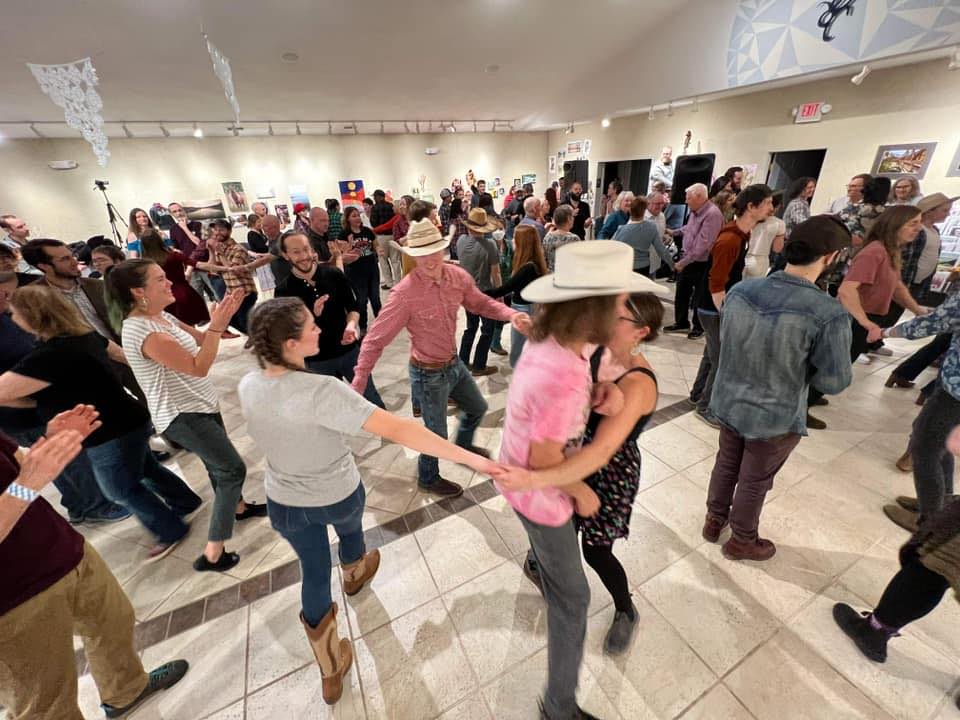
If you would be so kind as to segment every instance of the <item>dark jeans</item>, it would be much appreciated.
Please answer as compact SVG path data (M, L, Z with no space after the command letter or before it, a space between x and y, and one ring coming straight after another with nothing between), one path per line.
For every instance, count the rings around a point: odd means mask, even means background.
M317 374L326 375L352 382L360 348L359 344L348 352L338 357L324 360L307 360L306 364L308 369ZM371 375L368 379L363 395L367 400L384 410L385 406L375 386Z
M183 480L156 461L147 443L152 433L152 426L148 423L125 435L86 450L92 464L94 474L101 489L108 498L130 510L160 543L171 543L183 537L188 529L181 517L195 510L203 502Z
M948 333L938 335L930 342L901 363L894 371L895 375L907 380L913 381L928 367L938 358L945 353L950 346L952 335Z
M495 320L473 314L468 311L466 313L467 324L461 340L459 355L460 359L470 368L470 355L478 329L480 329L480 337L474 355L474 362L472 368L480 370L486 369L488 354L494 332Z
M702 413L708 412L719 360L720 342L720 314L705 312L698 315L704 331L705 345L698 372L694 385L691 391L691 397L697 400L698 410Z
M759 519L766 495L772 487L774 479L800 440L800 434L789 433L775 438L747 440L728 427L722 426L720 432L720 444L709 485L707 506L711 515L729 520L732 531L738 539L749 541L757 539Z
M67 510L69 518L77 523L88 517L93 518L102 517L114 509L115 504L104 495L96 480L91 463L86 451L81 451L75 459L65 467L61 474L52 482L61 494L60 503ZM45 434L45 427L39 427L10 434L22 447L30 447Z
M943 507L945 497L954 493L954 457L945 447L946 440L952 429L960 423L960 401L955 399L938 383L933 393L926 401L914 422L910 442L910 450L913 461L914 481L918 499L920 515L926 518Z
M459 446L466 448L472 446L475 431L487 410L488 406L466 366L458 357L443 368L426 370L411 364L409 369L413 396L419 401L425 426L440 437L447 438L447 401L452 397L460 411L459 419L460 423L455 442ZM437 458L422 454L419 459L418 475L420 485L429 486L437 482L440 476Z
M378 316L381 309L380 286L380 274L376 255L361 258L345 267L345 273L355 291L360 308L359 328L365 331L368 325L368 315L367 308L368 302L372 310L374 317Z
M165 430L164 435L201 459L208 473L214 492L214 499L208 536L209 542L222 542L232 537L236 508L242 497L242 489L246 474L245 463L229 439L220 414L196 413L180 413Z
M898 629L929 614L940 602L950 585L944 577L922 565L918 559L914 557L902 565L901 569L891 580L874 612L876 619L889 627Z
M680 328L689 327L690 323L688 316L690 308L693 307L693 328L698 330L702 329L701 322L696 311L699 301L699 293L703 278L708 270L708 262L691 262L679 272L675 292L675 324Z
M362 521L365 499L364 487L361 482L354 492L342 501L328 506L287 506L267 498L268 512L272 526L293 548L299 559L302 571L301 599L303 618L311 627L316 627L330 609L332 602L330 585L332 565L327 525L333 525L339 540L339 556L341 564L354 563L363 556L365 549Z
M244 298L238 309L228 324L242 334L248 334L248 320L250 312L256 304L258 297L257 292L250 292Z
M547 608L548 656L548 679L543 704L547 717L558 720L576 717L576 693L579 672L582 660L587 621L587 611L590 599L590 591L583 569L577 538L572 519L557 528L534 523L518 513L519 518L526 531L538 567Z

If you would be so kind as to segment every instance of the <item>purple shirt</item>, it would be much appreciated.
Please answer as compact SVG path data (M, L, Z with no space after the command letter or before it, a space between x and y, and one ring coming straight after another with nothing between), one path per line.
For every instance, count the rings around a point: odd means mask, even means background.
M683 254L682 263L685 265L691 262L701 262L707 260L721 230L724 224L724 219L722 213L714 203L707 201L699 210L691 212L686 224L682 227L683 239Z

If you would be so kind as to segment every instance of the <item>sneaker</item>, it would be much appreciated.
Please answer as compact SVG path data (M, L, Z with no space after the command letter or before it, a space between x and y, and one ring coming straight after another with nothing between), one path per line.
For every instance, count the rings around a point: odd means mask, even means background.
M893 522L900 527L914 534L918 530L919 517L918 513L906 509L899 505L888 504L883 507L884 514Z
M524 562L523 569L524 575L534 584L542 596L543 594L542 581L536 561L531 560L528 554Z
M806 419L806 427L809 429L823 430L827 428L827 424L823 421L812 416L808 412Z
M699 398L695 398L691 397L684 398L683 402L688 406L693 409L697 409L699 402Z
M919 512L919 506L918 499L914 497L904 496L898 496L896 499L896 503L902 508L908 511L916 513Z
M868 351L870 354L883 357L892 357L893 353L892 350L882 345L881 347Z
M245 520L250 518L267 517L268 513L266 504L257 504L249 501L245 501L245 508L243 512L239 513L235 513L235 520L240 521Z
M714 429L720 429L721 425L718 419L710 412L697 409L694 414L697 418Z
M428 485L418 482L418 489L422 492L439 496L439 497L448 498L458 497L462 495L463 489L460 485L447 480L439 476L436 481Z
M611 655L619 655L626 651L630 643L636 628L639 617L635 606L631 603L631 612L616 611L613 622L604 639L604 653Z
M878 663L884 663L887 658L887 645L889 637L887 633L871 626L869 613L859 613L850 606L844 603L836 603L833 607L833 617L836 623L841 629L856 645L861 652L869 659Z
M106 509L80 517L80 522L84 522L92 524L119 522L132 516L131 512L122 506L115 504L110 504ZM76 524L72 517L69 522Z
M157 692L168 689L181 680L189 668L188 661L180 659L164 664L153 670L149 673L147 686L136 699L127 705L119 708L105 704L101 705L107 718L119 718L131 711Z
M663 328L663 332L668 333L681 333L685 334L691 331L690 325L677 324L673 324Z
M723 529L727 527L728 523L727 519L716 516L708 512L706 516L704 525L702 531L702 537L709 542L714 543L718 541Z
M699 339L699 338L703 337L704 333L703 329L693 329L687 334L687 338L691 340Z
M821 396L812 402L809 406L829 406L829 400L825 397Z
M743 560L764 561L773 557L776 553L776 546L771 541L760 538L751 541L738 539L735 535L731 537L722 547L723 555L731 560Z
M488 350L495 355L504 356L508 355L508 351L507 351L501 347L494 348L492 347Z
M872 357L868 354L861 354L856 358L856 363L864 365L871 365L873 361Z
M482 368L471 367L471 375L474 377L481 377L488 376L499 372L495 366L487 366Z

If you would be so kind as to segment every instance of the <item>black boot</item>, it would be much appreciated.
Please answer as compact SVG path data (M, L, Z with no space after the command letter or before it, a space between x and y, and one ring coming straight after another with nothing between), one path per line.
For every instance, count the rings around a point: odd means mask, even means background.
M843 603L836 603L833 608L833 616L836 623L855 644L866 657L875 662L884 663L887 658L887 642L893 633L872 627L870 620L871 613L859 613L847 604Z

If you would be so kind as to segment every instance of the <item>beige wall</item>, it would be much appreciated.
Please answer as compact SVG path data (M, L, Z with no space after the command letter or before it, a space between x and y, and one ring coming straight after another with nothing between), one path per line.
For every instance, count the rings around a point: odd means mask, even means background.
M0 188L0 212L21 214L29 223L34 235L73 241L109 231L102 195L93 190L93 179L108 179L110 199L124 216L135 206L148 207L154 202L162 202L222 198L220 182L241 180L251 203L260 187L273 187L278 197L266 201L272 207L275 202L289 203L288 185L306 184L312 204L321 204L326 197L339 197L337 181L362 178L369 194L377 187L408 194L422 173L426 175L426 192L435 194L454 177L462 177L472 168L478 179L499 176L506 187L523 173L536 173L541 180L547 176L547 133L443 134L437 135L231 138L110 140L111 159L108 168L97 167L88 145L80 140L19 140L0 143L0 164L5 176ZM47 162L59 159L78 160L80 168L58 173L47 168ZM439 155L425 156L427 146L440 148Z
M847 77L816 82L703 103L695 114L690 107L678 108L670 118L662 110L652 122L645 115L614 119L610 128L603 129L598 122L577 127L573 136L560 131L551 132L549 144L552 153L564 148L568 139L591 139L590 180L595 181L597 161L656 158L662 145L671 145L678 155L687 129L693 132L689 153L715 152L717 175L731 165L758 164L758 181L765 180L771 152L823 148L827 150L813 209L824 210L832 199L844 193L849 176L870 170L879 145L903 142L938 142L931 164L921 184L922 191L960 195L960 177L944 177L960 142L960 72L949 72L946 59L872 73L859 88L851 84ZM833 110L818 124L795 125L789 110L803 102L825 101L833 105Z

